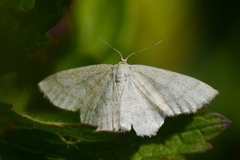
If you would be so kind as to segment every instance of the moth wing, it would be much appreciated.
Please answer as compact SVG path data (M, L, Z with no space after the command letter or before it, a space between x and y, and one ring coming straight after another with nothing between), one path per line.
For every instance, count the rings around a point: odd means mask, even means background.
M160 113L157 109L152 106L150 101L149 101L141 90L138 86L134 84L133 80L130 77L126 85L121 98L120 101L120 123L121 129L127 131L131 130L131 126L135 130L136 134L140 136L150 136L155 135L158 130L164 122L165 116Z
M81 115L81 122L90 124L97 125L99 130L115 130L119 129L119 115L117 105L117 96L115 92L116 88L114 87L113 78L113 74L114 66L110 65L100 64L102 65L95 65L77 68L59 72L48 77L39 83L39 88L45 95L55 106L68 110L75 111L80 109Z
M197 112L195 111L200 108L205 104L209 103L219 92L213 88L205 83L201 81L191 77L174 72L158 68L141 65L131 65L132 73L135 81L137 81L136 84L140 85L139 88L142 88L147 93L148 93L147 97L152 100L152 102L156 104L162 112L168 116L179 115L177 114ZM146 83L148 86L143 87ZM139 81L140 78L143 81ZM159 95L156 94L159 93Z

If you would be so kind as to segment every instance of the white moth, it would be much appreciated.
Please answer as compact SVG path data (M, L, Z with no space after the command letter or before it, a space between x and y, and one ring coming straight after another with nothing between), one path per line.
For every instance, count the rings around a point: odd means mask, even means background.
M90 124L98 127L97 130L102 131L130 131L132 127L138 136L149 136L156 135L159 128L163 125L165 117L174 116L182 114L194 113L205 104L209 103L219 92L206 84L196 79L181 74L166 70L143 65L128 65L127 58L135 53L130 54L126 59L123 59L121 53L111 46L110 46L120 54L121 58L120 62L116 65L104 64L94 65L77 68L59 72L48 77L39 83L40 89L54 105L63 109L74 111L80 110L80 118L82 123ZM139 52L149 48L147 47Z

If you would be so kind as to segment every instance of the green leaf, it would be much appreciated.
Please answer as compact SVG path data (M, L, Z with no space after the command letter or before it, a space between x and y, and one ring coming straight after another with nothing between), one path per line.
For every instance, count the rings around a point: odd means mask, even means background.
M157 135L150 138L146 137L137 137L133 131L124 133L104 132L99 132L95 131L95 127L78 123L65 123L45 122L31 118L29 116L13 111L9 105L4 104L0 104L0 154L4 157L12 156L17 151L21 153L39 156L43 158L82 159L130 159L152 159L172 159L176 160L185 159L184 155L186 155L205 151L213 147L207 141L214 138L230 125L230 121L221 115L214 113L208 113L196 115L180 116L167 119L166 122L160 130ZM4 152L4 148L8 148L8 152Z
M0 75L12 71L19 70L22 64L29 56L45 46L51 42L51 38L46 34L60 19L63 15L66 8L69 2L68 0L21 0L17 1L11 0L2 0L0 3L0 45L1 43L0 52Z
M138 160L145 160L149 159L153 160L155 159L160 160L158 159L169 160L183 160L187 159L182 155L198 153L206 151L212 148L212 145L206 141L213 139L218 135L232 123L223 116L219 114L215 113L205 113L205 114L193 116L189 116L193 118L186 126L181 124L190 118L177 119L180 121L174 123L173 119L171 126L175 129L179 129L179 131L175 133L170 135L162 144L152 144L142 145L138 151L131 159ZM184 127L181 129L178 127ZM159 134L161 134L161 130L160 132Z

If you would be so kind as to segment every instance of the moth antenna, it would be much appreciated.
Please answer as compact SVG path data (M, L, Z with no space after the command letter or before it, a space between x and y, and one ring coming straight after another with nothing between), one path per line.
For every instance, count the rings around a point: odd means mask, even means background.
M95 35L103 42L115 51L120 55L121 61L127 61L128 59L128 58L137 53L139 53L149 49L159 44L167 39L169 38L167 37L166 37L163 39L159 41L154 44L139 50L130 54L124 59L120 51L119 51L107 42L101 37L97 34L94 32Z
M107 45L119 54L122 61L126 61L126 59L124 59L120 51L119 51L115 48L112 46L102 38L98 35L96 34L97 37Z
M126 59L124 60L126 60L131 56L137 53L139 53L149 49L161 43L167 39L169 38L167 37L165 37L165 38L159 41L154 44L139 50L132 53L128 55Z

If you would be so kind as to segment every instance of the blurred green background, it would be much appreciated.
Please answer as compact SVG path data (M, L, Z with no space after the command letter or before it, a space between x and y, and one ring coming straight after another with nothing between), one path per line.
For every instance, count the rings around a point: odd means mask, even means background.
M13 104L13 109L20 112L24 112L39 119L61 121L78 121L78 114L69 118L72 113L67 113L51 105L38 90L37 83L47 76L61 70L88 65L104 63L116 64L119 60L119 55L95 36L97 34L121 52L125 57L130 53L151 45L168 36L168 39L154 47L131 57L128 61L131 64L143 64L166 69L185 74L201 80L220 91L220 95L215 98L209 106L209 111L216 112L224 115L233 122L232 126L228 129L216 139L212 141L213 149L205 153L192 156L191 154L188 159L201 159L236 160L240 159L240 107L239 103L240 95L240 76L239 72L240 66L240 51L239 47L240 37L240 9L237 1L229 1L199 0L195 1L187 0L134 0L128 1L120 0L116 1L106 0L99 1L95 0L74 0L71 4L63 19L53 28L48 33L55 38L52 43L29 58L19 71L6 74L0 78L0 100L8 103Z

